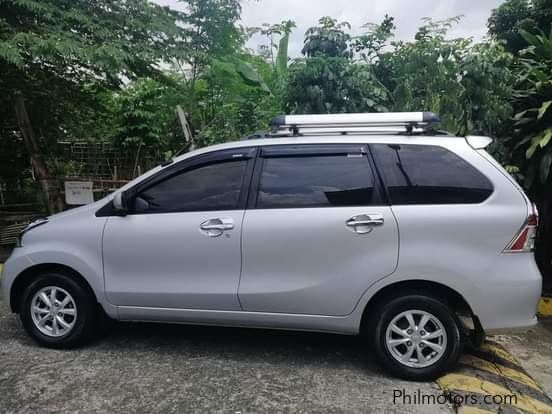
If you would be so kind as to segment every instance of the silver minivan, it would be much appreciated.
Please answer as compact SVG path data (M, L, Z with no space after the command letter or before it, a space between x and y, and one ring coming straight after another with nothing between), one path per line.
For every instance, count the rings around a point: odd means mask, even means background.
M486 333L535 325L542 278L534 261L533 244L537 223L536 209L510 175L484 150L491 140L480 136L456 137L432 129L437 117L431 113L403 113L282 116L274 119L272 132L247 139L192 151L141 176L105 199L31 223L22 233L18 245L4 265L2 283L6 303L20 315L25 330L44 347L77 347L93 336L102 317L126 321L149 321L315 331L366 336L381 362L394 374L409 379L433 379L455 364L466 341L478 344Z

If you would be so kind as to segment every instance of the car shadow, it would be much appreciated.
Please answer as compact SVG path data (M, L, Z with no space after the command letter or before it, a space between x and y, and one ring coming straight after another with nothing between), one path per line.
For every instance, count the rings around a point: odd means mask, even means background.
M153 361L168 358L172 360L199 358L206 360L227 360L247 364L267 363L288 368L306 366L348 370L361 373L389 377L377 362L377 358L368 345L361 337L323 333L259 329L155 323L121 322L110 320L107 324L97 331L92 342L80 348L68 350L50 350L53 354L62 353L71 353L77 358L98 358L108 360L131 358L147 359ZM1 308L7 313L0 318L0 343L10 342L26 349L30 356L44 349L25 333L17 315L8 313L6 308Z
M322 363L326 366L342 367L347 366L354 366L380 373L382 372L366 341L357 336L351 336L322 333L241 328L171 324L117 322L113 321L100 337L89 345L99 351L103 348L116 348L122 351L140 351L198 357L222 357L238 361L257 362L267 362L275 364L315 364Z

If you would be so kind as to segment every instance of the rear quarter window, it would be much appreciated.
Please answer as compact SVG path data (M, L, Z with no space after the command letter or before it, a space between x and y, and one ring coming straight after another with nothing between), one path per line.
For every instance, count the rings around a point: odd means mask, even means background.
M371 147L384 179L392 204L453 204L480 203L487 199L493 191L493 186L489 179L466 161L454 153L440 146L392 144L373 144Z

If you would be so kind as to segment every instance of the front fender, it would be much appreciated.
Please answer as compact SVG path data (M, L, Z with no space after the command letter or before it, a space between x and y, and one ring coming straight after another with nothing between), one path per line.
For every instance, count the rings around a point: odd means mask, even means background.
M98 301L110 317L116 317L116 307L110 304L105 296L101 249L94 251L88 250L63 242L49 243L47 247L39 243L28 247L16 248L4 265L2 281L2 287L5 303L12 308L11 299L11 290L18 277L28 270L41 265L60 265L72 269L84 278L94 292Z

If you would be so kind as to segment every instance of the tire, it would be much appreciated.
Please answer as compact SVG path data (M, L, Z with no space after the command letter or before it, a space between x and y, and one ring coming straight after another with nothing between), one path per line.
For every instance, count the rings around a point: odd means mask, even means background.
M372 325L375 329L374 348L381 362L390 372L399 377L410 380L421 381L433 380L444 373L457 363L463 347L463 339L460 327L460 323L453 311L440 301L432 297L421 294L411 294L391 299L380 308L381 310ZM426 322L424 326L420 326L423 318ZM408 321L414 321L414 325Z
M98 308L92 293L73 278L65 274L57 272L48 272L35 277L24 291L19 311L22 324L29 335L41 345L52 348L72 348L82 345L91 339L97 325L98 317ZM52 297L52 290L55 298L54 306L50 306Z

